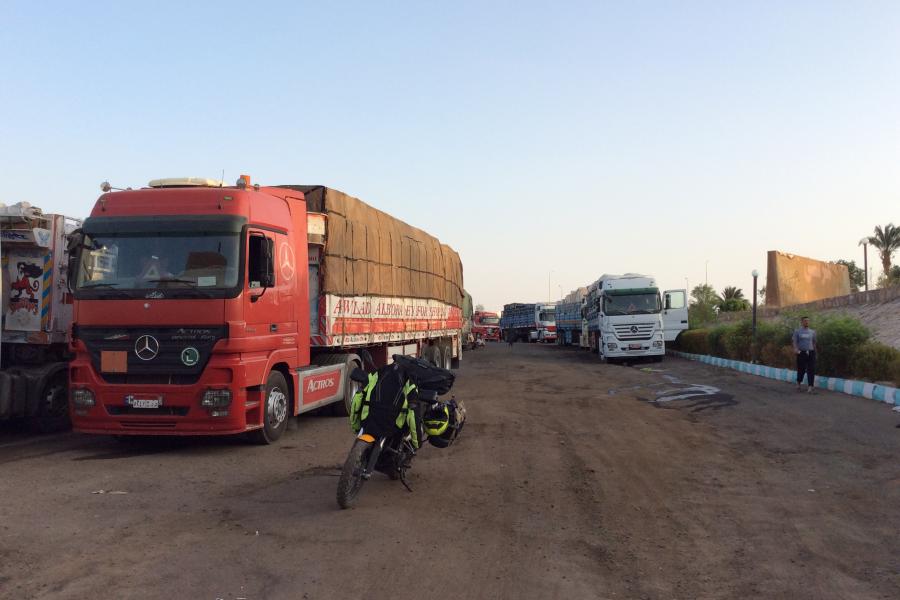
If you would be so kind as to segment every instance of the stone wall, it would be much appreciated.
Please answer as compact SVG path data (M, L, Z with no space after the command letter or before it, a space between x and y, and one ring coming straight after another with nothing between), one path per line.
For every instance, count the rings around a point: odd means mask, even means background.
M900 285L886 288L857 292L851 294L821 299L811 302L781 307L776 307L765 305L757 307L757 318L770 318L778 316L784 309L792 312L817 311L864 305L885 304L900 298ZM740 312L724 312L718 314L718 322L733 322L751 317L752 311L742 311Z

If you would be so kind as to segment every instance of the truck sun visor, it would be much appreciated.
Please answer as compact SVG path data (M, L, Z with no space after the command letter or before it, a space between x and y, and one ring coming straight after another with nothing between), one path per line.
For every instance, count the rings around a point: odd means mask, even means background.
M145 233L155 233L163 230L168 233L177 233L181 232L194 233L198 231L221 233L239 233L247 223L246 217L235 215L168 215L142 217L92 217L85 220L83 230L88 234Z

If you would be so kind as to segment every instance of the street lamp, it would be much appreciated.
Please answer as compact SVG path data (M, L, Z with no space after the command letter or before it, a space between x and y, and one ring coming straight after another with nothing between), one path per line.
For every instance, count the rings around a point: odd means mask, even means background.
M753 293L752 316L752 329L751 362L755 364L757 361L757 343L756 339L757 325L757 301L758 291L757 293L758 270L754 269L752 272L753 282Z
M864 249L864 283L865 291L868 291L868 278L867 255L867 246L869 242L869 237L865 237L859 241L859 245L862 245Z

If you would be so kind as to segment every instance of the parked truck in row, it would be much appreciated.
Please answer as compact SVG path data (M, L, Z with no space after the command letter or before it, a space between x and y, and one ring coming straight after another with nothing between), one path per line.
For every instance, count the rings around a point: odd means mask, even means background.
M365 349L378 366L387 365L394 354L417 355L425 347L442 367L456 366L462 354L463 277L458 253L434 237L339 191L319 185L260 186L243 175L235 187L199 178L157 179L144 189L111 191L108 183L74 242L73 268L75 303L70 379L73 426L79 432L124 435L213 435L247 433L254 442L272 443L283 434L289 417L327 406L344 415L359 384L349 377L354 368L362 366Z
M561 345L580 345L583 332L583 318L582 313L584 297L587 291L587 287L580 287L569 294L556 304L556 317L557 343Z
M686 290L668 290L661 293L653 277L632 273L622 275L604 275L588 287L583 302L583 313L591 350L598 352L601 358L609 362L636 357L649 357L656 361L662 361L665 353L665 341L674 341L680 331L688 328Z
M44 431L62 430L69 427L68 385L69 333L72 320L72 297L67 287L68 263L67 235L79 225L79 220L56 214L44 214L41 209L24 202L10 206L0 205L0 288L2 323L0 327L0 421L18 420Z
M554 303L512 303L504 305L500 322L503 335L516 341L539 342L556 342L556 336L556 307Z
M501 337L500 317L495 312L483 311L475 311L473 315L473 333L485 341L491 341L496 342L500 341Z

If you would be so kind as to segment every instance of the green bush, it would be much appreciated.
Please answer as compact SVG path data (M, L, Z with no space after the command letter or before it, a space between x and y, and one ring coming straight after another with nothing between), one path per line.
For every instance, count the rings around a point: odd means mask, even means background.
M869 341L855 348L849 362L850 373L853 377L873 381L889 381L900 388L900 351L892 347L873 341Z
M757 328L757 358L762 364L783 368L795 368L795 356L791 344L791 330L787 325L778 322L758 321Z
M699 354L709 354L710 350L708 340L708 330L702 329L691 329L693 330L682 331L679 335L676 341L676 345L679 350L690 353Z
M727 350L724 343L724 339L731 326L727 325L720 325L708 330L708 345L710 354L721 357L727 357Z
M865 379L872 381L891 381L900 387L900 350L869 340L871 333L858 320L847 315L820 316L811 314L811 327L817 331L817 371L823 375ZM692 329L681 333L676 341L676 347L684 352L710 355L744 361L751 361L752 321L746 320L734 324L720 325L707 329ZM757 358L764 365L792 369L796 367L796 354L792 346L792 333L799 325L800 313L783 316L778 322L758 321L756 334Z
M734 360L747 361L751 361L752 329L752 322L749 320L744 320L730 326L727 326L722 336L722 342L726 351L726 357Z
M863 343L870 338L871 333L860 321L847 315L834 315L812 319L810 327L816 330L817 340L816 350L817 360L817 371L827 376L839 376L846 377L851 375L850 364L851 357Z

